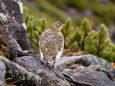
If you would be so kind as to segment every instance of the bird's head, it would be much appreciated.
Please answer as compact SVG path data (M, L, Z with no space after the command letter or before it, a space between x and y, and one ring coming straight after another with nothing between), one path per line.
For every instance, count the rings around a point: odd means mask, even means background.
M60 30L61 32L62 27L63 29L65 25L62 23L58 21L54 23L51 28L54 29Z

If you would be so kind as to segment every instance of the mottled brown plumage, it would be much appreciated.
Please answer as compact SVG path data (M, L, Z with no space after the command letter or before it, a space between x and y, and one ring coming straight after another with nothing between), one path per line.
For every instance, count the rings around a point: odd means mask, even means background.
M39 41L40 53L41 59L44 60L44 58L52 60L54 60L54 64L56 59L57 60L58 60L62 54L64 46L64 38L62 33L61 32L62 27L63 29L63 24L59 22L55 22L57 23L54 23L52 27L44 32L42 34Z

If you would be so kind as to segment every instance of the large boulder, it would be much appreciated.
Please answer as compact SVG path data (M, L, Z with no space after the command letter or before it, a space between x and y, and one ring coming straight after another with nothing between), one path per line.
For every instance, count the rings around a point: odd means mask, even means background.
M53 68L46 64L45 64L38 59L38 58L30 56L23 56L25 57L18 58L16 59L16 63L17 63L22 67L27 70L27 71L32 72L38 76L40 76L38 77L42 80L35 86L70 86L68 82L66 80L63 75L60 71Z
M24 22L23 13L23 4L21 0L0 0L0 28L1 26L0 31L0 35L5 35L5 36L7 40L4 42L7 42L9 47L10 55L10 59L12 60L17 57L17 50L29 50L31 49L26 34L26 26ZM4 34L1 32L2 30L4 33Z

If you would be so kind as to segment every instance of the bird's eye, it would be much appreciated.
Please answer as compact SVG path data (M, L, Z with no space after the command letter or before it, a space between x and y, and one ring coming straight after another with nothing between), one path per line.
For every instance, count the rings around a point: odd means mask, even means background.
M56 26L59 27L59 25Z

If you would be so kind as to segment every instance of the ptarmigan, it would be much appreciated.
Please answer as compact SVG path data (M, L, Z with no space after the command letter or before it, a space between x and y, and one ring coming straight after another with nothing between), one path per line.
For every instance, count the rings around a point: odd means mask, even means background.
M54 23L51 28L42 33L42 34L39 41L40 52L41 60L44 61L53 60L54 61L52 66L55 66L55 62L61 57L64 47L64 37L62 33L61 32L62 27L63 29L64 24L62 24L62 23L58 21L59 22Z

